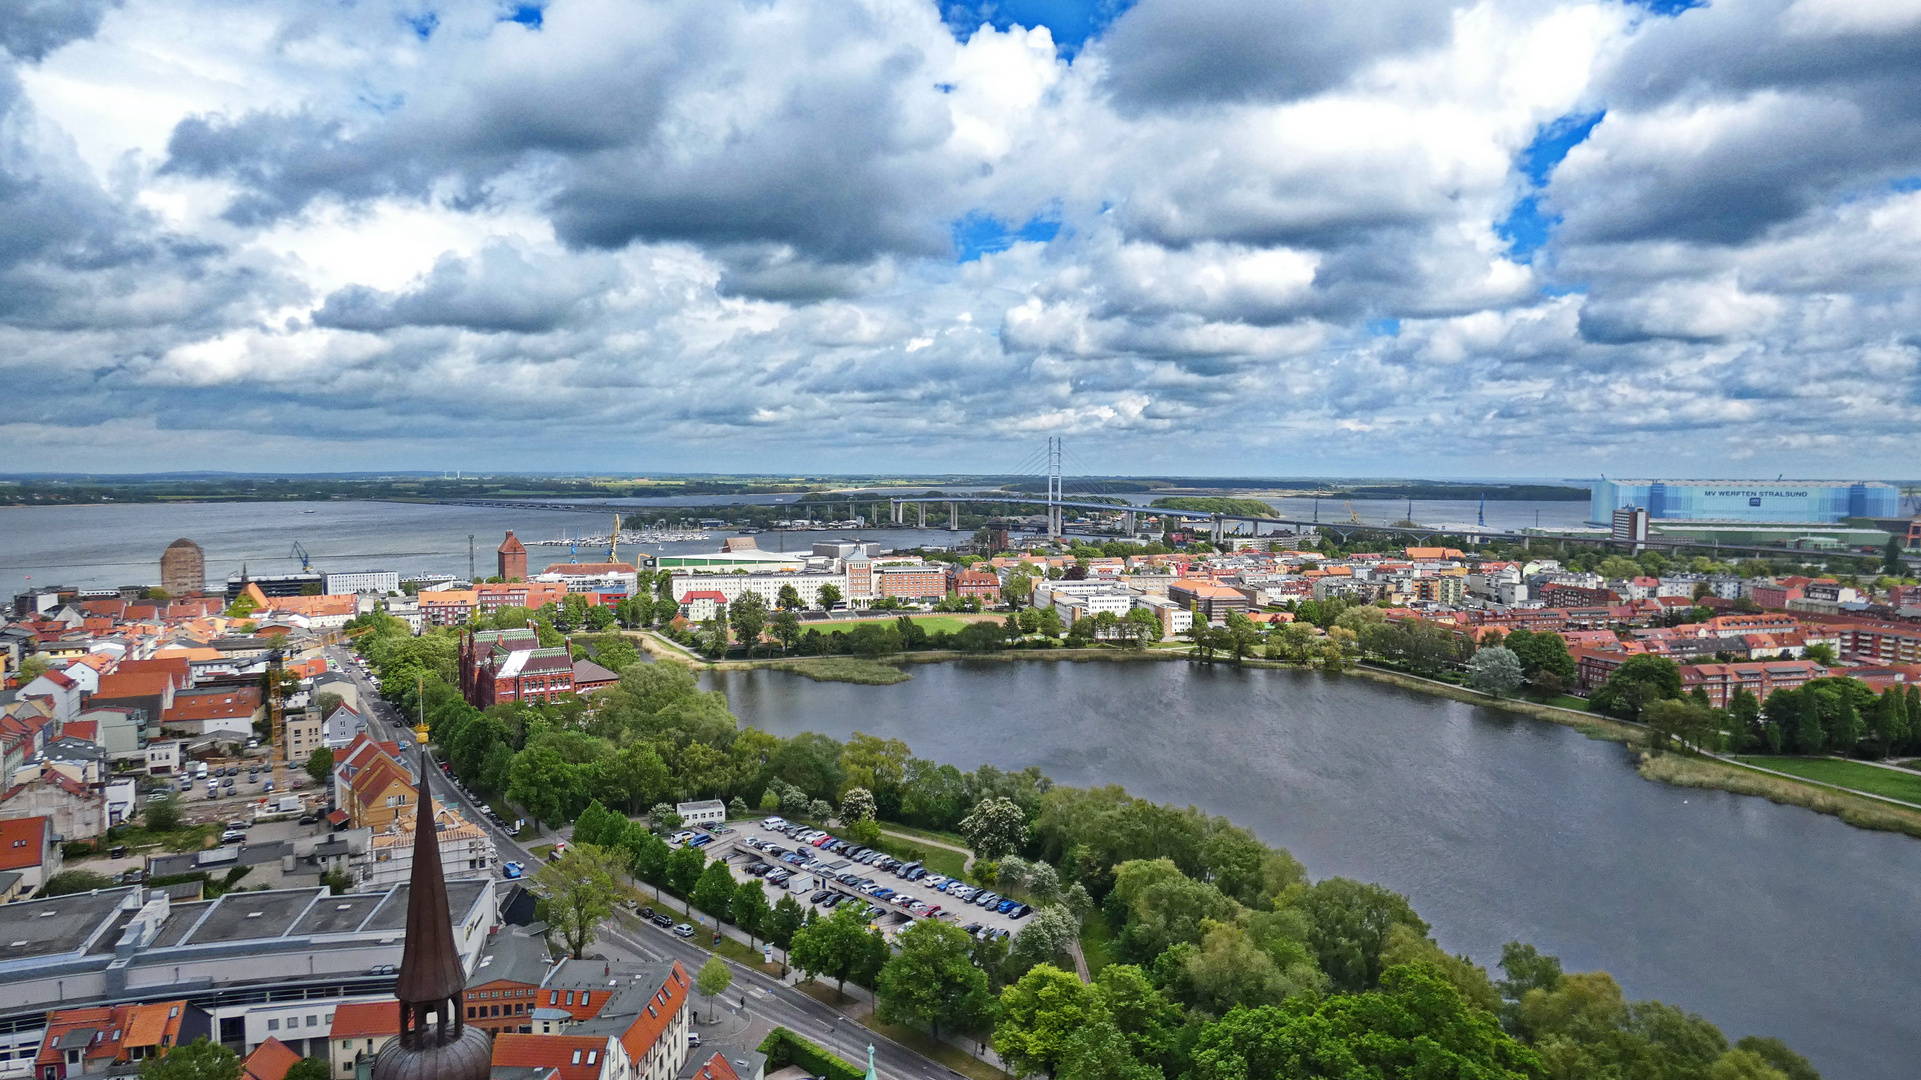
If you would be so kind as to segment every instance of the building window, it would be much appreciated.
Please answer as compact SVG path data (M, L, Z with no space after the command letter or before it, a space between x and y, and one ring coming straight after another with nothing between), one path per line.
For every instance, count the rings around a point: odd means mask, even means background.
M271 1018L267 1020L267 1030L271 1031L275 1031L279 1029L279 1022L278 1018Z

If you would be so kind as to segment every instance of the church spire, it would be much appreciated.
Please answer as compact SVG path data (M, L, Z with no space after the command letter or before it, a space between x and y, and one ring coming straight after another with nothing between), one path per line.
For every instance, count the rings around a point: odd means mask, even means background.
M455 944L429 784L431 764L423 744L419 754L417 815L408 902L408 922L396 994L399 1001L400 1036L384 1047L374 1062L373 1080L486 1080L491 1071L491 1043L484 1031L464 1025L463 989L465 979L461 960Z

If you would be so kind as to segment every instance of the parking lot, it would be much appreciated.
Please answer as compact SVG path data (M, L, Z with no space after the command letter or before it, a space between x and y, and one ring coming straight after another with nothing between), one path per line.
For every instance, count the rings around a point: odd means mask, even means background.
M862 903L873 913L874 923L886 932L894 933L916 918L936 918L976 932L1017 933L1025 924L1025 916L1016 917L1020 910L1005 914L963 898L965 890L974 891L974 902L990 891L931 875L908 882L896 871L881 868L886 864L851 845L842 854L825 850L833 837L814 845L755 820L732 822L723 830L699 830L713 837L704 847L710 857L724 859L739 879L758 879L767 887L771 904L784 894L793 895L805 906L823 910L849 903ZM777 871L792 875L783 885L768 881ZM773 868L758 876L750 871L758 863Z

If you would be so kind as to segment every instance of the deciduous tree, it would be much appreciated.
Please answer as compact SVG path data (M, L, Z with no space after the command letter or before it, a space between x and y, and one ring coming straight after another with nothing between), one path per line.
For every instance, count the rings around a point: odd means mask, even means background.
M992 860L1016 851L1026 842L1027 830L1025 816L1018 804L1007 798L987 798L977 804L972 812L958 824L977 857Z
M971 962L972 937L958 927L931 919L918 921L898 936L899 952L886 962L879 976L879 1011L883 1021L926 1024L938 1039L942 1028L965 1028L980 1022L992 1007L986 974Z
M539 908L543 920L558 930L565 945L573 957L580 958L584 949L595 937L598 924L612 913L614 904L621 892L614 875L614 864L609 852L593 844L572 844L561 857L542 866L531 880L534 892L540 897Z

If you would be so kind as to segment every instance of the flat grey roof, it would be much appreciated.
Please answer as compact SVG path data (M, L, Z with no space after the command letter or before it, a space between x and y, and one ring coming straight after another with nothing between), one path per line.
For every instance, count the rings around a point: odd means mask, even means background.
M550 970L550 954L544 935L531 935L519 928L503 927L486 945L466 985L472 987L496 981L508 981L539 986Z
M93 938L94 934L116 917L120 904L133 890L129 887L0 905L0 962L79 951Z
M315 901L316 897L325 894L325 889L303 889L231 893L214 902L214 908L182 944L196 945L284 936Z
M177 945L195 925L201 916L213 907L216 901L201 900L189 903L171 903L169 911L169 916L149 948L163 948Z
M401 885L393 889L387 902L380 907L361 929L368 931L387 930L404 931L406 924L409 886ZM487 881L469 880L447 882L449 905L457 925L464 918L481 892L490 888Z
M290 931L292 936L344 933L358 929L386 897L378 894L359 894L354 895L326 896L317 901Z

